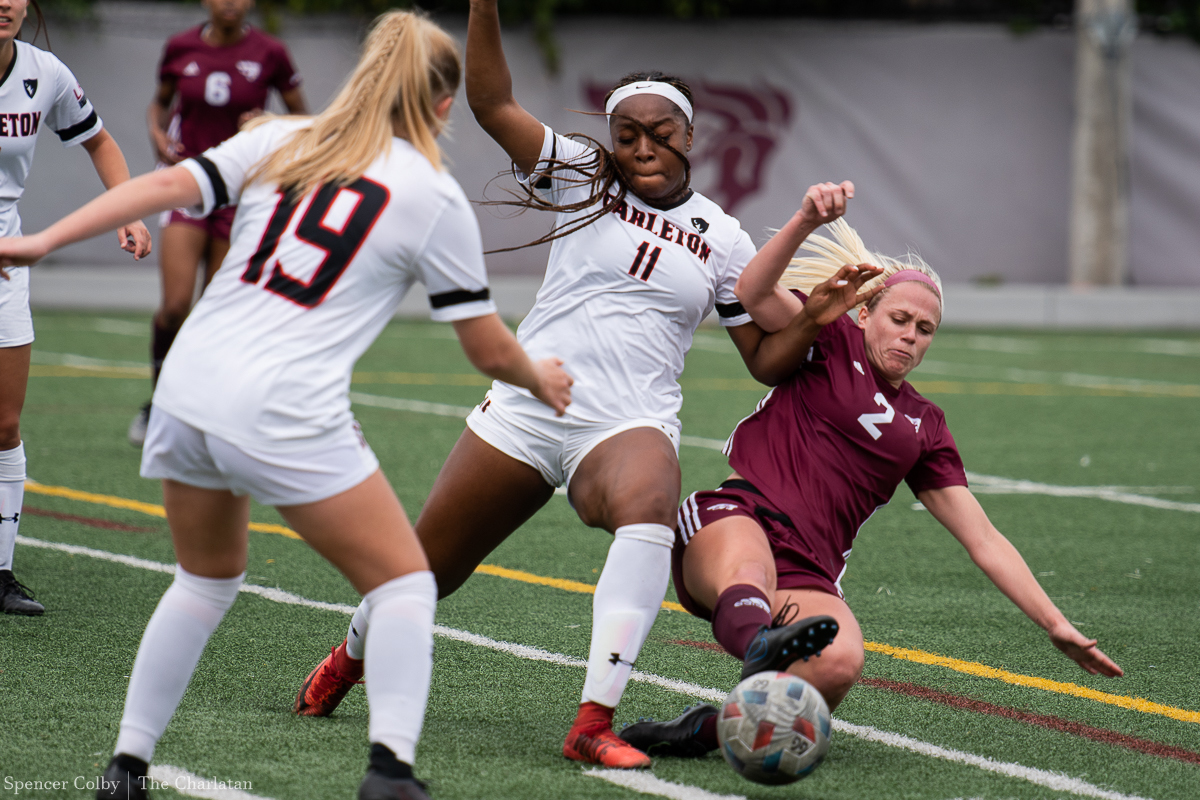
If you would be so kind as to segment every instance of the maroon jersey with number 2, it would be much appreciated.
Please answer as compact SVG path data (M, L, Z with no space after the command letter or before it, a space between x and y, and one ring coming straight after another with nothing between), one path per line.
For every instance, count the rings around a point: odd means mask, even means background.
M800 541L791 543L839 586L857 531L878 508L888 503L902 479L913 492L967 484L964 467L941 410L904 382L896 389L868 363L863 333L846 315L822 329L802 367L784 383L774 388L760 403L756 411L737 425L725 448L731 467L757 488L771 504L790 518Z
M239 118L246 112L264 108L270 87L283 92L300 84L285 45L255 28L247 28L245 37L230 47L215 47L205 42L201 35L204 26L198 26L173 36L166 44L159 70L159 81L175 81L179 99L181 157L193 157L237 134Z

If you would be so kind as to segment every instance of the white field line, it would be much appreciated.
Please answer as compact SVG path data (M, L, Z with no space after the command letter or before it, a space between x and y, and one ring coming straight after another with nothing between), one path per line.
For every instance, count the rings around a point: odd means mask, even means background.
M914 371L914 375L919 378L927 374L1001 380L1020 383L1042 383L1102 390L1123 390L1158 394L1175 395L1194 389L1194 385L1169 382L1065 372L998 367L931 360L924 360Z
M61 366L66 366L84 369L102 369L106 368L137 369L146 370L148 375L149 365L145 362L120 361L94 358L70 353L62 353L33 350L31 354L31 363L40 365Z
M181 795L209 800L271 800L250 793L240 788L241 781L225 781L214 778L204 778L179 767L165 764L150 766L149 776L153 781L166 785Z
M745 796L716 794L700 788L666 781L646 772L612 769L593 769L583 771L583 775L597 778L640 793L660 796L676 800L746 800Z
M1010 777L1024 780L1053 790L1106 800L1146 800L1141 797L1112 792L1081 780L1060 774L941 747L899 734L883 731L873 727L856 725L835 719L833 728L842 733L919 754L963 764ZM585 660L525 645L495 640L484 636L435 624L433 634L446 638L512 655L519 658L578 668L587 668ZM43 541L17 535L17 544L79 555L173 575L175 566L81 546ZM356 608L348 605L316 601L279 589L244 583L240 590L278 603L338 612L351 616ZM654 685L682 694L722 704L728 693L724 691L635 670L631 673L631 680ZM701 798L705 795L695 795L688 798ZM235 800L232 796L220 800Z

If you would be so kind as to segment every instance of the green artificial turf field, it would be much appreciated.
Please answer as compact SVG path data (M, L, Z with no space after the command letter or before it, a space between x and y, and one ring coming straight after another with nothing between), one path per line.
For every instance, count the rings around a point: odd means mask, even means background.
M905 488L863 528L842 585L870 643L864 681L841 706L829 758L809 779L785 788L765 788L740 779L716 753L697 761L659 758L651 777L636 792L561 757L560 746L580 695L590 627L590 597L572 586L595 583L610 536L584 527L558 496L487 560L514 577L479 574L439 606L433 683L417 768L435 798L616 798L653 796L775 798L1200 798L1200 569L1200 335L941 331L913 382L944 409L984 508L1020 550L1064 613L1127 670L1118 681L1089 676L1052 648L1046 637L994 588ZM144 317L40 313L23 428L31 480L21 534L15 572L48 607L44 618L0 617L0 796L89 797L87 789L15 791L15 781L94 781L111 755L137 641L170 575L103 557L108 553L173 564L158 486L137 476L139 455L124 439L129 419L150 393L144 367L149 325ZM278 798L352 798L366 765L367 706L360 688L328 719L298 719L289 712L300 681L346 630L346 614L244 594L219 627L155 756L156 763L246 786L252 796ZM452 409L404 402L470 407L482 397L485 381L472 373L447 326L397 321L358 364L356 415L402 501L413 517L463 425ZM684 376L684 492L714 487L729 471L714 447L761 397L723 333L700 330ZM705 622L665 609L637 663L641 672L724 692L737 683L738 662L696 644L713 642ZM316 601L353 606L359 599L344 579L300 542L274 532L252 533L247 582ZM634 681L617 712L617 722L674 715L695 698L653 683ZM254 507L255 522L281 524L274 510ZM544 661L496 642L541 648ZM565 588L530 582L530 575L572 582ZM71 553L45 543L91 548Z

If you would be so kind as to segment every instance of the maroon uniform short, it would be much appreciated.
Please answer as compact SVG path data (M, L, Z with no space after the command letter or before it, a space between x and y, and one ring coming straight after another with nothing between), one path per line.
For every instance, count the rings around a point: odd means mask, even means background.
M236 212L236 207L226 207L215 210L207 217L194 217L177 210L170 211L167 225L186 224L203 229L210 238L229 241L231 237L231 228Z
M685 548L700 529L723 518L741 515L754 520L766 534L774 558L779 589L813 589L842 597L835 579L809 556L809 549L787 515L775 507L748 481L734 479L723 482L719 490L695 492L686 499L680 509L672 558L674 583L681 604L693 615L710 621L712 613L698 604L690 595L683 580L682 562Z

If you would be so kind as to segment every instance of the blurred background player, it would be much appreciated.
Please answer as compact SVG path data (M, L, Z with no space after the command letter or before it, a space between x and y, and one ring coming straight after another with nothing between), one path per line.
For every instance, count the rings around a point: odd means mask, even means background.
M168 166L208 150L234 135L243 123L264 111L271 88L277 91L290 114L307 114L299 77L283 43L245 23L254 0L203 0L210 13L210 21L171 37L165 46L158 73L158 87L146 115L154 153L161 165ZM191 307L196 288L198 263L204 262L204 285L208 284L229 249L230 229L237 208L229 205L201 218L179 208L160 215L159 257L161 280L161 303L153 318L151 348L152 382L156 383L164 359ZM132 445L143 445L150 406L147 402L131 422L128 435Z
M646 767L651 760L613 735L611 719L666 593L681 480L678 458L681 394L678 379L696 327L714 308L749 364L761 356L754 349L762 334L739 304L733 286L756 249L735 218L689 187L693 111L689 88L681 80L656 73L637 73L624 77L605 97L612 151L595 141L560 136L531 115L514 99L495 0L476 0L471 4L467 48L467 98L478 123L508 154L528 189L527 206L557 212L545 279L534 306L519 328L518 337L531 354L561 354L576 382L568 415L560 420L521 388L499 380L467 420L467 427L447 459L415 524L444 597L459 587L485 557L548 501L556 486L566 484L572 506L586 525L605 529L615 536L594 593L591 646L580 706L561 750L566 758L618 768ZM297 697L296 712L313 715L330 714L361 673L363 637L370 638L361 610L352 621L347 639L308 676ZM831 629L813 627L813 637L826 637ZM828 638L807 640L817 652Z
M67 146L83 144L103 185L109 188L129 179L129 170L119 146L109 134L72 73L57 57L31 44L16 40L31 6L27 0L0 0L0 138L0 237L20 236L21 223L17 208L33 160L38 131L45 125ZM9 270L8 280L0 281L0 609L9 614L40 615L45 609L13 575L13 555L23 501L26 462L19 421L25 398L34 330L30 311L28 268ZM139 258L151 252L150 234L139 220L122 227L118 233L119 245ZM36 0L31 4L38 19L38 32L45 24Z
M787 342L755 377L775 387L735 429L725 448L733 474L717 490L692 493L681 506L673 563L676 591L689 612L711 621L716 641L744 663L742 678L767 670L788 670L817 687L833 711L859 679L864 665L864 636L839 586L858 531L904 480L924 506L963 546L974 562L1000 590L1049 635L1052 643L1092 675L1120 676L1123 671L1067 620L1041 587L1016 549L993 525L969 489L962 462L941 410L916 392L904 379L921 361L941 322L941 279L917 256L901 261L867 251L858 235L840 218L831 226L837 241L810 235L824 221L842 216L851 184L810 187L800 210L747 268L738 284L738 296L769 338ZM623 729L621 737L642 750L695 757L716 748L716 708L702 704L670 723L640 722ZM823 614L836 620L840 633L820 658L798 658L772 630L772 615ZM800 244L817 255L798 260L784 273ZM846 314L860 304L856 317Z
M461 74L454 40L426 18L404 11L380 16L346 85L316 119L266 119L213 149L112 191L39 234L0 243L0 264L33 262L57 247L118 226L130 218L184 205L208 212L239 202L239 233L231 245L228 268L216 276L183 327L157 385L141 467L142 476L160 479L178 562L174 580L147 625L131 675L115 753L98 798L145 798L141 780L213 631L238 595L247 562L249 496L277 507L290 526L339 569L362 595L374 634L366 651L371 752L359 799L426 798L411 770L429 688L436 585L418 539L351 413L348 392L353 364L383 330L414 280L428 288L434 319L453 323L469 360L487 374L527 389L561 414L570 400L570 379L552 357L533 364L496 313L489 295L478 222L460 186L444 169L436 137L445 124Z

